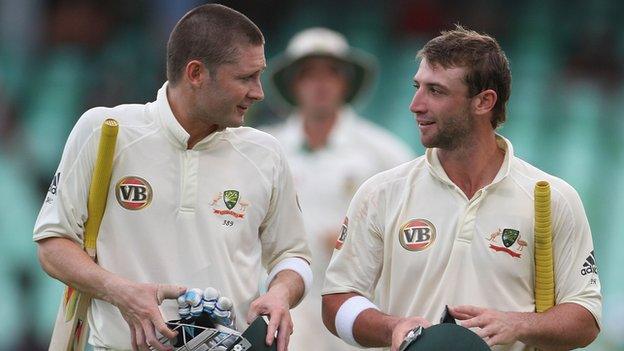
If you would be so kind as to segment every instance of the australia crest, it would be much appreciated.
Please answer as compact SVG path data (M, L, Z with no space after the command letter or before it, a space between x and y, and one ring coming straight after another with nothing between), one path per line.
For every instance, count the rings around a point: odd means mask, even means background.
M489 248L496 252L503 252L515 258L521 258L523 248L529 244L524 240L522 239L519 231L514 229L506 228L501 230L499 227L495 232L491 233L487 240L491 242Z
M222 216L229 216L240 219L244 218L246 211L250 204L249 202L241 198L239 190L226 190L219 193L214 196L210 204L213 209L214 214Z

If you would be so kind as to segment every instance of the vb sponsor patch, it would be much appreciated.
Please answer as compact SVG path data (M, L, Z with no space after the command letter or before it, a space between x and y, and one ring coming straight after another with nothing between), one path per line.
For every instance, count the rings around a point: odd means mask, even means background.
M340 250L342 247L347 237L348 223L349 222L348 217L345 217L341 229L341 231L335 245L335 249Z
M431 222L425 219L411 219L402 225L399 231L399 242L403 248L409 251L421 251L425 250L434 244L436 237L436 228Z
M115 192L118 203L124 208L128 210L140 210L146 208L151 203L153 194L152 187L145 179L135 176L127 176L119 180L115 188Z

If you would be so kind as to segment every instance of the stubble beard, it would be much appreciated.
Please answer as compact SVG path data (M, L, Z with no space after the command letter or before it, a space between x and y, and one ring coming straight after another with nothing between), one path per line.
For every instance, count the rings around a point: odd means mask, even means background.
M450 151L456 150L464 145L469 141L469 137L472 133L474 129L474 120L467 108L457 114L455 117L447 118L442 122L438 119L437 123L438 129L437 133L430 142L423 142L423 146L427 148L437 148Z
M216 109L213 107L205 109L202 114L202 119L208 124L213 125L217 125L219 130L223 130L227 128L235 128L244 125L244 114L240 114L236 106L232 109L225 106L220 106L221 108Z

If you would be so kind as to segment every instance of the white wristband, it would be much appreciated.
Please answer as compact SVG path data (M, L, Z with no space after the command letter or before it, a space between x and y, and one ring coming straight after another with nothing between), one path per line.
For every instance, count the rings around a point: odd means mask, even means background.
M313 275L312 271L308 262L301 258L297 257L292 257L284 259L274 266L272 270L268 274L268 276L265 281L264 288L264 292L268 291L270 284L275 277L278 273L284 270L290 270L294 271L301 276L304 283L305 290L302 299L303 299L311 287L313 279Z
M347 343L353 346L362 347L354 338L353 331L354 323L359 314L366 310L372 308L378 310L380 309L364 296L353 296L345 301L340 307L335 316L335 325L338 336Z

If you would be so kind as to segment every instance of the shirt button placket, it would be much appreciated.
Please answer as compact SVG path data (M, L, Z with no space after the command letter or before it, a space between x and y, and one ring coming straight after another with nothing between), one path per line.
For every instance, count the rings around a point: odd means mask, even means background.
M459 223L460 227L459 229L457 238L463 241L470 242L472 241L475 229L475 221L480 202L481 202L484 196L484 190L479 190L468 203L463 217L463 221Z
M183 160L181 196L181 211L187 212L191 212L195 211L197 194L198 164L198 152L194 150L186 150L184 153Z

